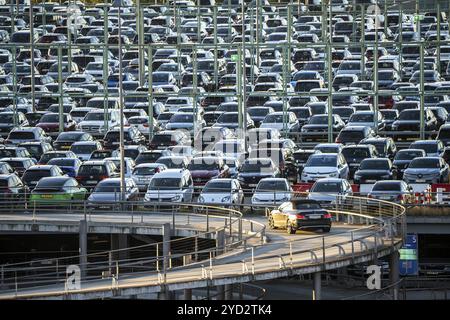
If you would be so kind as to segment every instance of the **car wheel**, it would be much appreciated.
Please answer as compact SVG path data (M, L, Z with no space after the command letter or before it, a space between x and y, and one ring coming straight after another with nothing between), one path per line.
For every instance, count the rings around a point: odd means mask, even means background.
M275 226L274 222L272 217L270 217L268 222L270 230L271 229L277 229Z
M294 228L289 224L288 223L287 229L287 233L290 234L294 234L296 233L296 229Z
M329 233L331 228L332 227L327 227L322 229L324 233Z

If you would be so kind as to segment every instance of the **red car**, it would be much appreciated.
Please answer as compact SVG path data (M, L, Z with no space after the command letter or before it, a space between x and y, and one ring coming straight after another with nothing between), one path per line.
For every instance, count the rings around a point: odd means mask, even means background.
M36 126L42 128L48 135L53 136L57 136L59 133L59 124L60 118L58 113L45 113L40 119ZM76 131L76 123L69 114L64 114L63 119L64 131Z

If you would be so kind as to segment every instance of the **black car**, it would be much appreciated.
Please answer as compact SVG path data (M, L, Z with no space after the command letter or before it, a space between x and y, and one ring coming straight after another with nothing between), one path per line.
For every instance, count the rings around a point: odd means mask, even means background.
M393 164L397 167L397 171L398 177L399 179L403 177L403 173L413 159L417 157L425 157L426 154L424 149L404 149L398 151L394 159Z
M127 145L140 145L138 144L144 145L146 141L145 137L134 125L129 127L125 127L123 132L124 136L124 144ZM120 128L113 128L108 131L105 135L103 141L103 147L106 149L114 149L119 147L120 141L119 137L120 133Z
M377 150L378 154L379 157L393 159L397 151L397 149L395 143L392 138L388 137L388 138L375 137L373 138L368 138L361 141L360 144L370 144L375 146Z
M174 154L170 151L164 150L150 150L142 152L141 152L135 160L136 165L144 163L152 163L156 162L156 160L160 158L160 157L173 155Z
M31 157L35 158L36 160L40 159L42 155L46 152L54 150L51 144L46 142L39 142L35 141L37 142L26 142L19 144L19 147L22 147L26 149L30 153Z
M77 174L76 179L82 186L88 189L94 188L97 184L99 182L107 178L115 178L119 177L119 173L116 166L113 161L105 160L98 160L94 161L87 161L82 164L79 169Z
M350 144L358 144L361 140L369 138L375 137L375 133L373 129L369 127L363 126L347 126L341 130L335 140L336 143L341 143L345 145Z
M390 159L384 158L378 158L374 159L365 159L361 161L359 168L354 175L354 183L358 184L369 183L373 183L380 180L393 180L397 179L397 169L392 163Z
M321 138L323 139L327 137L328 129L329 128L328 123L328 114L321 114L317 115L314 115L309 119L307 123L301 127L301 141L315 141ZM332 117L332 131L334 136L336 136L336 133L340 131L344 128L345 124L342 120L339 115L334 114Z
M392 126L392 130L397 132L396 137L400 138L404 138L409 137L414 134L410 132L418 133L420 129L420 110L414 109L406 109L401 111L399 115L397 120L393 122ZM424 122L424 127L425 131L433 131L437 129L437 120L432 111L428 109L425 109Z
M0 174L0 187L2 191L0 194L0 199L4 200L8 200L25 199L29 191L28 187L26 186L16 174L12 173L13 174Z
M378 157L378 153L374 145L369 144L364 145L352 145L346 146L342 149L342 153L349 167L349 179L353 179L354 174L359 167L361 162L365 159L376 158Z
M70 132L61 132L53 143L53 147L57 150L70 150L71 147L74 142L85 141L92 141L94 140L91 134L80 131L72 131Z
M281 175L280 171L273 162L270 158L250 158L245 160L241 166L239 173L237 177L243 189L248 189L255 188L261 179L265 178L274 177L280 177Z

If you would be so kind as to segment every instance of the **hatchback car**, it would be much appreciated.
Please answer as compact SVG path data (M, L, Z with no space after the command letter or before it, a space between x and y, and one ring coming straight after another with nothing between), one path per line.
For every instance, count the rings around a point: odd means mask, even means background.
M449 183L449 167L442 157L418 157L413 159L406 170L404 171L403 180L408 183Z
M198 198L198 203L216 204L225 205L242 204L244 200L244 193L238 180L229 178L219 178L208 181L202 189L200 194Z
M314 182L318 179L325 178L341 178L346 179L348 178L349 170L348 164L346 162L344 157L341 153L337 154L328 154L312 154L309 158L304 167L301 176L301 182Z

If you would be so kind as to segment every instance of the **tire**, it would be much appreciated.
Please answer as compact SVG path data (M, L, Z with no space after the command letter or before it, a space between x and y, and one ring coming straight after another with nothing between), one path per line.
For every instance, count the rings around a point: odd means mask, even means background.
M324 233L329 233L331 228L332 227L327 227L322 229Z
M270 217L268 222L270 230L271 229L277 229L274 224L273 218L271 217Z
M288 223L287 229L287 233L293 235L291 234L295 234L297 230L290 225Z

